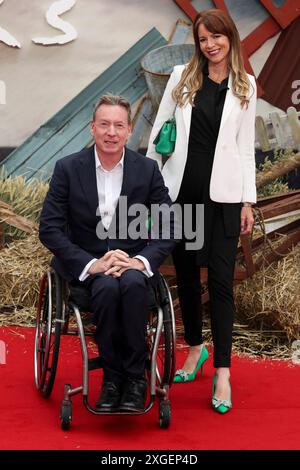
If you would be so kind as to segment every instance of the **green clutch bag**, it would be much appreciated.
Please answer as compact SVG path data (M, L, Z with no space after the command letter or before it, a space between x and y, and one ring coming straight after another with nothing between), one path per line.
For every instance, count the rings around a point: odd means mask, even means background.
M158 134L154 140L155 148L156 152L162 155L169 155L173 153L175 148L176 136L176 122L174 117L172 119L165 121Z

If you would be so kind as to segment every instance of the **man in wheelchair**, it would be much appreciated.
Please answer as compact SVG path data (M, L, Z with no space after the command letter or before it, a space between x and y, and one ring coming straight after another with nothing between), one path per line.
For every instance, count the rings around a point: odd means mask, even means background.
M159 219L158 230L159 236L148 238L147 212L154 205L171 207L172 203L156 162L126 148L125 144L132 130L130 103L122 97L104 94L96 105L90 128L95 146L57 160L41 215L40 224L40 240L54 255L52 266L66 281L79 280L89 288L96 332L95 336L103 366L103 383L95 408L100 411L140 411L144 409L147 387L145 376L145 364L147 356L145 333L149 308L149 285L155 282L155 275L160 265L176 244L174 233L174 219L169 218L169 236L162 236L163 220ZM136 222L134 210L144 208L143 217Z

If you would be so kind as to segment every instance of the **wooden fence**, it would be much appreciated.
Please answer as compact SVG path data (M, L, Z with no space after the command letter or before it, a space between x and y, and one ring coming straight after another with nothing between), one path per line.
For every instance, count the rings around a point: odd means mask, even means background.
M265 119L261 116L256 116L256 140L255 147L264 151L272 150L276 148L286 148L290 147L294 149L300 150L300 123L299 119L300 113L293 107L289 107L286 114L280 114L277 112L271 112L269 118Z

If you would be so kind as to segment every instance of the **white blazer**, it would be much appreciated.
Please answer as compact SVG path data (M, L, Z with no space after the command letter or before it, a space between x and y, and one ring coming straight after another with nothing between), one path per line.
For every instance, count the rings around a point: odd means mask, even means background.
M214 157L210 185L210 197L213 201L226 203L247 202L256 203L256 188L255 181L256 177L255 160L255 124L256 102L256 84L253 75L248 75L251 83L248 108L241 108L240 100L232 94L232 77L230 73L228 83L228 89L226 95ZM187 157L192 108L189 102L183 107L177 106L172 97L172 91L179 81L183 72L185 65L175 66L165 89L153 127L149 141L147 156L157 161L172 200L175 201L178 195L182 180ZM153 141L166 120L173 116L176 107L175 113L177 132L175 150L162 168L162 156L156 153Z

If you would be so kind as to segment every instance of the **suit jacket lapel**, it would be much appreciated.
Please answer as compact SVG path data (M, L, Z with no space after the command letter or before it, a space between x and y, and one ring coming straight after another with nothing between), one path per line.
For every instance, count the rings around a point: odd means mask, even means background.
M91 147L84 152L80 160L79 164L77 168L78 175L80 180L83 192L85 195L90 208L94 216L101 216L97 211L99 203L98 196L96 174L95 162L94 151L94 147Z
M135 183L137 176L135 168L135 160L138 158L135 153L126 148L125 149L124 161L123 172L123 177L120 195L122 197L127 196L127 204L128 202L128 197L131 193ZM120 230L126 233L127 227L127 212L125 215L121 209L122 220L120 220L119 215L119 210L120 198L119 199L111 222L110 227L116 227L118 231Z
M192 107L190 103L189 102L185 104L182 109L184 124L185 124L186 134L189 138L191 119L192 111Z
M228 87L229 88L227 91L221 120L220 127L220 132L226 121L229 116L230 116L232 109L237 102L238 101L239 102L238 98L234 96L232 91L233 87L232 80L232 73L229 74Z
M128 195L129 194L131 189L134 185L135 180L137 176L135 172L135 161L137 157L133 152L126 148L125 149L124 161L123 176L122 186L121 189L120 196Z
M238 98L234 97L232 90L233 86L232 81L232 73L229 74L228 86L229 90L227 91L221 120L220 131L230 114L234 105L235 105L237 101L239 102ZM192 111L192 107L189 102L182 108L183 117L187 136L189 138L191 119Z
M97 186L94 151L94 147L92 147L84 152L77 168L78 173L83 192L85 195L90 208L94 216L101 218L98 209L99 204ZM133 188L137 176L135 172L135 161L137 156L127 148L125 150L123 174L123 178L120 196L128 196ZM119 200L113 217L113 221L118 214ZM118 218L116 221L118 227Z

